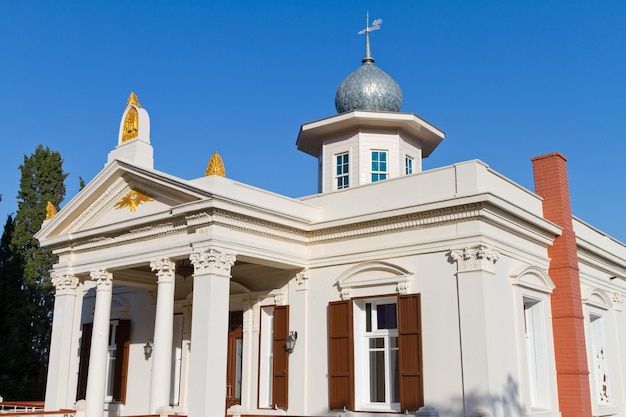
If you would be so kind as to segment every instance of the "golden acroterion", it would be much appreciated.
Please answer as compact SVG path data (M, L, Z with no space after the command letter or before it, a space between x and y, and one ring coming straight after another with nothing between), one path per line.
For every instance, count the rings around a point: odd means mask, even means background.
M130 190L120 201L115 204L115 209L121 209L127 207L134 213L139 205L147 202L154 201L151 197L134 190Z
M133 105L137 107L137 108L141 108L141 106L138 100L138 99L137 95L133 92L131 92L127 102L127 105Z
M45 220L49 220L53 218L57 213L57 209L56 208L52 202L48 201L47 203L46 210L46 216Z
M225 169L223 161L217 151L212 156L209 161L205 172L205 176L217 175L225 177Z

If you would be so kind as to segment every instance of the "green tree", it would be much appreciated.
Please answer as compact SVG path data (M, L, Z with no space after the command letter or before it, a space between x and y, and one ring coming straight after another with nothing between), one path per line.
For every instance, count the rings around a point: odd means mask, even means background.
M12 216L8 216L0 242L0 332L2 339L0 346L0 357L4 358L0 363L0 391L6 400L41 399L41 381L45 371L39 364L38 355L30 342L33 338L30 314L32 309L28 297L28 292L23 289L23 268L21 256L17 255L12 251L10 243L14 233L15 224Z
M22 289L27 298L28 323L31 329L29 343L36 355L33 363L24 364L26 370L31 366L39 371L38 381L33 381L33 392L38 392L41 400L45 389L45 376L49 351L54 294L50 279L49 272L56 261L55 257L49 249L42 248L34 235L40 228L46 217L48 201L58 208L65 195L64 181L67 175L62 168L63 162L59 153L39 145L33 154L24 157L24 162L19 168L21 172L20 188L17 196L18 206L10 248L13 256L18 257L22 268Z

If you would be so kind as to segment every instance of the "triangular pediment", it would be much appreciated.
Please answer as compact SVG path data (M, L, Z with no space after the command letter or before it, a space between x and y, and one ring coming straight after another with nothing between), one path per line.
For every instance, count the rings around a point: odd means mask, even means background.
M208 198L207 193L189 184L189 182L154 170L140 168L118 161L109 164L78 194L63 207L52 219L45 222L37 236L40 240L92 230L108 230L120 228L137 227L145 223L157 221L160 216L167 216L176 207Z

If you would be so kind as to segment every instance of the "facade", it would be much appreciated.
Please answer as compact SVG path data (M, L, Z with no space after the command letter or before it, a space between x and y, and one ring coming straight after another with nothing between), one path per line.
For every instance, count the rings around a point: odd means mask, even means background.
M45 410L73 409L86 417L183 414L192 417L234 415L349 416L387 415L434 408L443 416L626 416L626 317L623 308L626 274L626 246L571 215L564 156L555 153L533 159L537 192L529 191L475 160L422 172L421 163L445 137L441 130L412 113L399 113L400 88L373 64L368 43L364 64L341 84L336 97L338 115L303 125L296 140L298 149L319 159L319 194L295 200L228 179L218 155L212 158L205 177L185 181L154 169L148 114L132 93L122 117L118 141L102 171L54 217L44 223L36 238L59 257L51 274L56 293Z

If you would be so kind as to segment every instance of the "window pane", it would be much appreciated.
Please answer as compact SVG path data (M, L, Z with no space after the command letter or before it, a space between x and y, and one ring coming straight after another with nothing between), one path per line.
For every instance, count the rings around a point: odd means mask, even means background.
M385 402L385 374L384 351L370 351L370 402Z
M396 303L391 304L383 304L377 305L377 329L397 329L397 322Z
M369 345L370 349L380 349L384 348L384 341L385 339L381 337L377 337L379 338L370 338L369 341Z
M392 402L396 403L400 403L400 388L399 367L398 350L396 349L390 351L390 362L391 360L390 371L391 372L390 379L392 384L391 389L391 396ZM397 338L391 338L394 339L397 346Z
M385 152L381 152L379 153L380 157L380 161L386 161L386 159L387 153Z
M366 315L366 332L371 332L372 330L372 318L371 320L372 307L371 303L366 303L365 307Z

